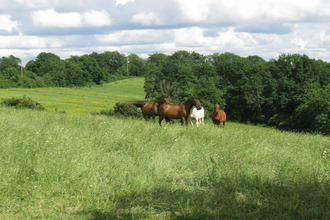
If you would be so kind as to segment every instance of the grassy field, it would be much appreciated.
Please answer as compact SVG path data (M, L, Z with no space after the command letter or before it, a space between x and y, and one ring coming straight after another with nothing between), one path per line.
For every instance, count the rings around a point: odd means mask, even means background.
M129 79L118 81L100 86L79 88L40 88L28 89L24 88L0 89L0 98L4 98L16 96L17 97L28 96L42 104L47 110L54 111L61 111L77 113L79 112L86 113L100 110L113 108L116 102L120 102L144 100L145 93L143 90L144 78L133 78Z
M0 107L0 176L0 219L187 219L330 219L329 202L330 185L329 180L330 138L325 136L284 132L272 129L238 124L229 122L225 130L221 130L208 123L200 128L182 127L177 123L171 126L159 126L156 122L130 119L122 119L84 114L63 114L46 111L18 110Z
M330 136L284 132L273 129L228 122L225 129L218 129L207 120L203 127L182 127L179 123L169 126L164 123L161 128L157 122L147 122L142 119L121 119L99 115L85 114L63 114L54 110L70 112L90 112L110 108L117 102L136 100L143 100L143 78L136 78L98 87L71 89L48 88L40 89L18 89L0 90L0 97L20 96L26 95L43 104L49 111L18 110L0 106L0 219L330 219Z

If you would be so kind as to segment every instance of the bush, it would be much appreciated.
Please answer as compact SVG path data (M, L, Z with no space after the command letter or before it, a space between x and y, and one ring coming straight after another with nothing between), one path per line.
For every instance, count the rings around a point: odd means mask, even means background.
M141 113L136 107L129 105L128 105L125 103L116 103L114 109L112 110L102 110L96 114L101 115L112 116L119 117L126 117L137 118L141 118Z
M126 117L140 118L141 117L141 113L136 107L129 105L128 105L125 103L116 103L115 107L114 108L114 112L117 116L118 115Z
M1 101L1 105L6 106L17 107L15 108L21 109L25 108L39 110L45 110L45 108L39 103L35 101L34 101L29 97L24 96L20 98L16 97L8 98L2 98Z

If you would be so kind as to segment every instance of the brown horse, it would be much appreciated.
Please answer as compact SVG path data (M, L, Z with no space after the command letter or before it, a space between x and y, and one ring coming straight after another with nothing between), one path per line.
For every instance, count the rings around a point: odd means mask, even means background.
M179 105L175 105L171 103L166 103L162 104L159 108L159 124L161 127L161 123L164 118L168 121L173 121L173 119L181 119L181 122L182 126L185 120L186 125L187 125L190 115L191 108L194 106L199 110L201 109L201 105L199 99L196 97L192 97L194 98L191 98L185 102L184 102Z
M221 127L221 123L223 123L223 129L225 126L226 119L226 115L225 112L222 110L220 110L220 105L217 103L215 103L213 112L211 117L214 124L220 127Z
M150 117L153 117L154 120L156 116L159 116L159 111L158 113L159 106L165 103L170 103L167 97L164 97L157 100L157 101L153 103L154 102L145 102L141 103L133 102L128 103L128 104L133 105L137 107L141 108L141 111L143 115L146 120L150 119Z

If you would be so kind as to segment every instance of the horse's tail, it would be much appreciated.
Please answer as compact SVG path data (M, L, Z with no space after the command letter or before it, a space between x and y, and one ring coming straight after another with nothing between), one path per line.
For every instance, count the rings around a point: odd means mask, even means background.
M129 102L126 104L131 105L141 108L142 106L143 108L144 103L133 102Z

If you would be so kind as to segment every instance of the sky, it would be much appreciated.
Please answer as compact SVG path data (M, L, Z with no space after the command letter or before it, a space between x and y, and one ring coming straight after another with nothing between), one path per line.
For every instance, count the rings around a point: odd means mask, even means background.
M0 0L0 57L14 55L22 60L24 65L30 60L35 60L38 54L45 52L53 53L64 59L68 58L73 55L82 55L94 52L117 51L123 54L128 55L133 53L145 58L154 53L162 53L170 55L179 50L193 51L204 55L229 52L245 57L251 55L257 55L267 60L276 59L282 54L305 54L313 59L321 59L330 63L330 0L324 0L95 0L91 1L85 0Z

